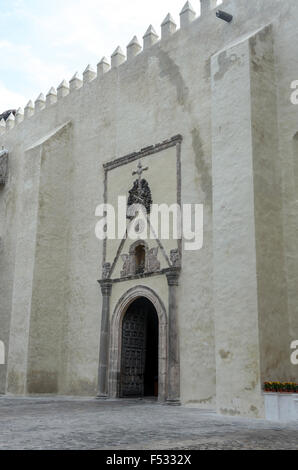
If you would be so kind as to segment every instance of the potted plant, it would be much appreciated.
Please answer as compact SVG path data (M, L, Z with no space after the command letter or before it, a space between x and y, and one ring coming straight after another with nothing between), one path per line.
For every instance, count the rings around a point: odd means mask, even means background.
M265 382L264 385L264 390L265 392L278 393L288 393L292 394L294 393L298 393L298 384L293 382Z

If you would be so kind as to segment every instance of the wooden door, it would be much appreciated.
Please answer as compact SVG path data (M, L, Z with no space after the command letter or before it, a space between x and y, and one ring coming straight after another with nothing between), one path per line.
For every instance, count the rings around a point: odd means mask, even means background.
M121 370L121 380L120 395L123 397L144 397L144 379L146 355L147 314L148 316L147 305L138 300L134 302L127 312L123 320L122 335L122 347Z

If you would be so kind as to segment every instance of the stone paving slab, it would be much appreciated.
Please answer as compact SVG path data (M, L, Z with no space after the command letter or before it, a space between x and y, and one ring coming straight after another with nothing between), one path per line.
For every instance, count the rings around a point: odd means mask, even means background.
M298 422L285 424L257 420L218 416L212 411L183 407L169 407L151 401L133 400L99 401L93 399L61 398L11 398L6 396L0 398L0 450L58 449L109 450L154 450L255 449L282 450L298 448Z

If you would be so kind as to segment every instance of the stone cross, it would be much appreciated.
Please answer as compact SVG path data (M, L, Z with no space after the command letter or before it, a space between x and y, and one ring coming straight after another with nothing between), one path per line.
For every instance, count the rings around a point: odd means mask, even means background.
M141 191L141 187L142 175L144 171L148 171L149 169L148 167L144 168L142 165L141 161L139 161L138 165L138 169L132 173L133 176L138 175L138 183L139 195Z

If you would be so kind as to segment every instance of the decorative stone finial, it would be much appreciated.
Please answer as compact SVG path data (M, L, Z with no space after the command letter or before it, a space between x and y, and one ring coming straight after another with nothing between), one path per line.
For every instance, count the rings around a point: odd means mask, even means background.
M6 122L3 117L0 122L0 135L4 134L6 130Z
M84 83L88 83L95 79L96 77L96 73L93 69L90 64L89 64L83 73L83 81Z
M69 83L70 87L70 92L78 89L81 88L82 84L82 81L79 76L79 75L77 71L72 78Z
M55 103L57 102L57 93L54 87L51 87L51 88L46 96L46 106L50 106Z
M111 64L112 68L115 68L120 66L126 59L125 55L122 50L120 46L118 46L116 50L114 52L111 57Z
M195 19L196 15L196 13L193 8L189 1L187 1L184 6L180 14L180 24L181 28L185 28L186 27Z
M215 8L216 8L217 4L217 0L200 0L201 4L201 16L204 16L209 13L209 11Z
M110 70L111 67L109 62L107 58L104 56L98 64L97 67L97 74L99 77L103 75Z
M170 259L173 267L177 268L181 267L181 257L179 249L172 249L170 253Z
M152 25L150 25L147 30L143 38L144 42L143 41L143 46L144 50L150 47L157 42L159 38L155 30Z
M57 90L57 95L58 99L63 98L69 94L69 86L65 79L64 79L58 87Z
M110 279L104 279L101 281L100 282L102 294L105 297L110 297L111 295L113 283L112 282Z
M102 279L106 280L107 279L109 278L111 267L111 263L105 263L103 264L102 275Z
M140 53L140 52L142 49L137 37L135 35L129 44L128 43L127 50L127 60L130 60Z
M24 117L24 112L22 108L18 108L17 113L16 111L15 121L16 125L21 123L23 121Z
M161 33L162 39L166 39L167 38L175 32L177 28L177 26L175 22L170 13L169 13L164 20L161 26Z
M32 101L30 100L26 106L25 108L25 112L24 114L25 118L27 118L31 117L34 113L34 106Z
M14 128L15 124L15 117L13 113L11 113L7 119L6 122L6 126L7 130L9 130L13 128Z
M45 108L45 98L43 94L41 93L38 97L35 102L35 108L36 112L40 111Z

